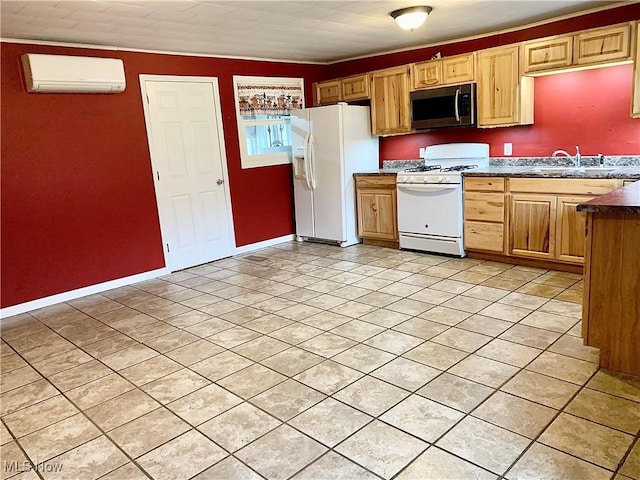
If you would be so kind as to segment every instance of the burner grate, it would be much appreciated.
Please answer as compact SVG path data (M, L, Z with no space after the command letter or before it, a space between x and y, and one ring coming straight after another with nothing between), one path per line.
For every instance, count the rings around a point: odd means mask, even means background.
M468 170L471 169L478 168L478 166L476 165L457 165L453 166L442 169L443 172L458 171Z
M405 172L424 172L428 171L441 170L442 167L439 165L428 165L430 166L424 165L408 169L405 170Z

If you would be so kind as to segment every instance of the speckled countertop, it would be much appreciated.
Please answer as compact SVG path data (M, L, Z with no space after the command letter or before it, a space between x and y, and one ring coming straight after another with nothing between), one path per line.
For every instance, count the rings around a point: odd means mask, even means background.
M516 177L561 178L640 178L640 156L634 155L627 155L623 156L611 156L605 157L605 163L603 168L598 167L599 161L597 157L582 156L583 168L571 168L573 162L569 159L558 157L494 157L490 158L490 166L486 168L467 171L462 172L463 176L493 176ZM424 160L418 159L408 159L406 160L384 160L382 169L375 171L358 173L354 175L394 175L406 169L424 164Z
M578 204L577 211L600 213L608 213L612 212L619 213L629 213L640 214L640 182L635 182L624 187L579 205Z
M359 176L378 176L383 175L396 176L398 172L399 172L405 169L402 168L384 168L376 171L366 172L362 172L354 173L354 175Z
M495 176L502 177L525 177L548 178L634 178L640 179L640 167L636 166L604 167L594 167L576 168L549 166L491 166L486 168L463 171L462 175L466 177L478 176L483 177Z

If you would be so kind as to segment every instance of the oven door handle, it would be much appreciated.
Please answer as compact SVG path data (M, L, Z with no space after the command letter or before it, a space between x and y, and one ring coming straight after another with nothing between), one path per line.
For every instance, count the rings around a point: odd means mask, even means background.
M427 184L417 185L397 184L397 189L399 190L420 192L431 191L454 190L459 188L461 184L445 184L447 185L439 184Z

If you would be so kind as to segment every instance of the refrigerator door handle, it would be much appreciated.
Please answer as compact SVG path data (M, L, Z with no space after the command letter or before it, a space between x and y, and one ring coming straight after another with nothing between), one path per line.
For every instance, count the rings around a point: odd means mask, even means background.
M310 153L310 145L309 143L310 135L308 132L305 137L304 144L304 177L308 188L312 190L311 181L311 176L310 157L309 159Z
M309 160L310 170L311 184L310 188L315 191L316 185L316 169L315 154L314 141L313 134L309 134Z

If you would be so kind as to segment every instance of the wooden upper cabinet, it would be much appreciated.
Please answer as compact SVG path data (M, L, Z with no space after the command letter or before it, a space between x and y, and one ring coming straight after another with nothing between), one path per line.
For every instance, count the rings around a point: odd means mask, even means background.
M556 239L555 258L561 261L582 264L584 261L585 252L586 222L586 214L582 212L577 212L577 205L588 201L594 198L590 196L574 196L568 197L562 196L558 196L556 200L557 217L556 220Z
M466 82L470 82L474 80L475 62L475 57L473 53L460 55L442 58L442 84L452 84Z
M533 78L520 77L519 70L519 45L510 45L510 46L488 49L477 52L476 62L477 70L477 81L478 127L491 127L533 123Z
M412 66L411 74L412 82L412 89L417 90L442 85L446 85L466 82L470 82L474 80L474 54L459 55L417 63Z
M314 106L334 104L341 100L341 85L340 80L327 80L329 81L318 82L315 84L314 93Z
M631 113L633 118L640 118L640 21L637 21L635 29L635 35L636 39L635 44L635 57L633 74L634 78L633 82L632 103Z
M372 134L377 135L385 135L411 132L411 126L409 90L409 66L403 66L371 72L371 100Z
M437 60L432 60L430 61L422 62L412 65L411 75L412 81L412 86L413 90L417 90L435 86L442 84L442 63Z
M611 62L618 60L626 60L630 58L631 50L631 23L589 30L576 34L574 42L574 64L579 65L584 65Z
M573 35L562 35L539 40L524 42L522 45L523 69L523 73L533 73L553 69L558 69L568 67L572 64L573 58Z
M341 79L341 99L346 102L350 101L361 100L369 98L369 74L363 74L344 78Z
M554 255L556 224L556 196L549 195L511 194L511 200L509 232L509 253L518 256L552 260Z

